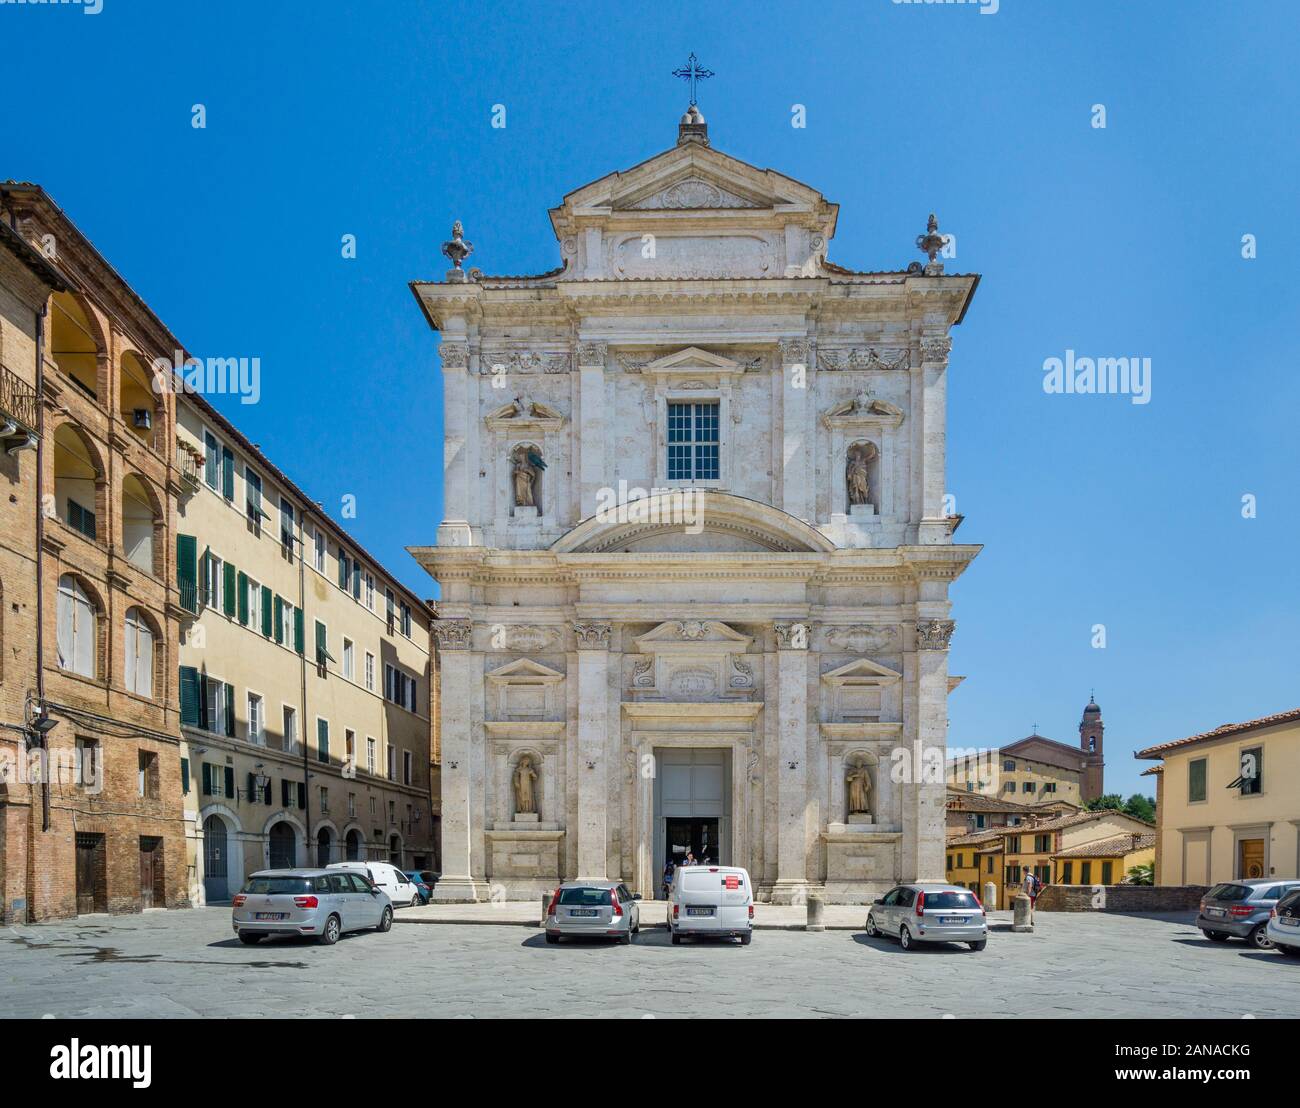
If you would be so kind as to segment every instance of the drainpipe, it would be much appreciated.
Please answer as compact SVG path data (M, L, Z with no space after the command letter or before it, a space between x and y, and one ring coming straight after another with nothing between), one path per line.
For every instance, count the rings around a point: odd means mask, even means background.
M302 613L303 631L303 652L300 656L300 697L302 717L302 744L303 766L305 838L304 848L308 859L312 859L315 846L312 834L310 774L310 766L308 745L307 666L306 660L308 643L305 607L305 539L299 539L298 545L299 587L299 609ZM305 514L299 509L298 530L301 535L304 530Z
M43 370L45 339L45 322L48 306L43 304L36 316L36 420L37 424L36 477L36 660L37 692L38 704L44 706L45 690L43 608L43 581L44 563L43 556L44 518L42 488L45 446L43 392ZM49 832L51 825L48 772L42 772L41 794L42 832ZM40 732L38 744L43 754L48 747L45 732Z

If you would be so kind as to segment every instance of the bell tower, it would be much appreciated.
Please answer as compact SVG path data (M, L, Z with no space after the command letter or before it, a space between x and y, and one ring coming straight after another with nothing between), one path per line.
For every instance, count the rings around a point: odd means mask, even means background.
M1086 803L1104 794L1104 767L1103 744L1104 726L1100 708L1091 696L1089 702L1085 707L1079 727L1081 749L1085 756L1085 769L1082 784L1082 800Z

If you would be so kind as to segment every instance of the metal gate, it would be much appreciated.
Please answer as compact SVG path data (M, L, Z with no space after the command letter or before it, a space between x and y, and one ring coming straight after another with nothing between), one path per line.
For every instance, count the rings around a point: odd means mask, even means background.
M209 904L229 900L228 871L228 837L225 823L219 816L211 815L203 823L204 847L204 878L205 898Z

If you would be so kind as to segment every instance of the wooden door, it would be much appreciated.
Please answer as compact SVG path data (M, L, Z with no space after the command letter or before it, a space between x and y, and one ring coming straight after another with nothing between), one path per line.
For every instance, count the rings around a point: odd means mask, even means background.
M1241 840L1239 844L1239 876L1243 879L1259 879L1265 876L1264 867L1265 855L1263 838Z
M75 876L77 907L78 914L83 914L107 911L105 854L104 847L104 835L79 832L75 840Z
M154 907L154 852L151 840L142 838L139 847L140 869L140 897L142 910Z

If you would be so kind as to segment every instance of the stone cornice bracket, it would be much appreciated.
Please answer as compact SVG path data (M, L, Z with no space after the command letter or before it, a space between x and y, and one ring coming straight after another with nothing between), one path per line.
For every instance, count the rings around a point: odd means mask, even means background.
M439 351L442 368L467 369L469 364L469 348L468 343L444 341L439 346Z
M955 627L955 622L951 620L924 620L916 622L917 649L936 650L947 650Z
M778 342L782 365L800 364L808 365L810 360L812 344L807 338L792 338L790 339L782 339Z
M573 629L579 650L604 650L609 648L610 644L612 629L611 623L607 621L581 621L573 623Z
M468 650L471 646L473 624L469 619L440 619L433 622L432 629L437 644L440 650Z
M923 364L938 366L942 368L947 366L950 351L952 344L951 338L944 336L922 337L920 344L921 358Z
M811 627L807 623L795 621L773 622L773 629L776 636L778 650L807 650L811 639Z
M604 342L580 342L577 347L577 362L580 367L604 367L608 351L608 344Z

